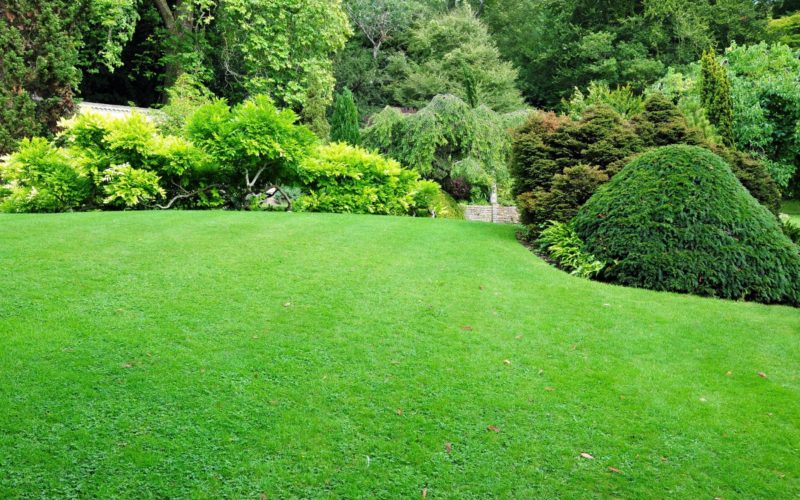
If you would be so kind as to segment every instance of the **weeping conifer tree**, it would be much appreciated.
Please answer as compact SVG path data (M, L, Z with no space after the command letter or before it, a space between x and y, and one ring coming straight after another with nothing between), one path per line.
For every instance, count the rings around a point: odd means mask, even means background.
M331 141L336 142L344 142L353 145L358 145L360 142L359 117L357 108L351 91L346 87L342 92L337 95L335 100L333 112L331 118Z

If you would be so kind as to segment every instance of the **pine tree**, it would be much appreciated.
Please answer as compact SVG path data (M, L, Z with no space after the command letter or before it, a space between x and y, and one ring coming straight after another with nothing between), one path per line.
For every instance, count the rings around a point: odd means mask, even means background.
M733 108L731 92L731 84L726 69L717 59L714 51L710 49L704 52L701 59L701 99L709 120L717 129L725 144L732 147L734 143L733 132Z
M18 139L35 135L46 135L55 131L59 119L68 114L74 109L73 95L82 76L76 66L78 62L78 51L81 41L79 30L80 2L65 0L7 0L0 4L0 155L13 149Z
M350 90L346 88L337 95L335 100L334 107L331 119L331 140L334 142L344 142L353 145L358 145L360 142L359 117L357 108Z

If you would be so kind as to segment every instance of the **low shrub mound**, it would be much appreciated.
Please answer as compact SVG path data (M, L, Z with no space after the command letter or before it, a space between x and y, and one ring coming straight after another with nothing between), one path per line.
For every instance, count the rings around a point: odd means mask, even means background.
M595 193L580 210L574 220L576 233L587 245L584 250L607 264L599 278L628 286L771 303L787 303L800 306L800 250L782 232L776 218L745 189L722 158L701 147L674 145L655 149L636 158L609 182Z

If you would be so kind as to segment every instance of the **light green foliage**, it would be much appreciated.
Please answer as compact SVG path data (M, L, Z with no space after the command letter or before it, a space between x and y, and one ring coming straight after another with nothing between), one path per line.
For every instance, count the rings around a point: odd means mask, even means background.
M259 95L231 108L224 100L217 100L198 109L189 120L187 127L188 138L212 156L226 177L234 204L242 207L249 206L249 199L264 187L276 184L291 184L297 176L299 164L311 151L317 139L307 127L297 124L297 115L289 109L278 110L268 96Z
M102 189L105 196L103 200L104 204L129 208L140 206L157 198L165 196L165 191L159 185L160 178L155 172L133 168L127 164L113 165L102 172L101 183Z
M673 68L669 68L666 75L646 90L646 95L652 95L656 93L661 93L676 102L677 107L685 117L688 126L699 133L706 142L714 144L723 144L722 138L713 124L709 120L700 95L700 86L696 84L695 75L699 74L698 64L689 65L689 70L687 74L677 71Z
M52 147L44 138L22 139L17 152L10 156L5 163L0 162L0 179L9 183L4 197L0 192L0 212L56 212L72 210L80 206L89 194L89 179L74 167L67 154L62 150Z
M89 73L96 73L100 64L107 69L112 70L122 65L122 51L133 35L139 18L136 0L90 0L85 3L87 7L86 22L83 28L85 48L81 52L83 60L81 64Z
M418 173L403 168L398 162L360 148L341 143L318 146L316 153L303 161L299 171L299 178L305 193L295 202L295 208L300 211L350 213L365 213L389 215L407 215L417 208L425 210L433 203L439 185L426 181L420 181Z
M747 151L761 154L767 159L771 174L788 195L800 193L800 176L795 175L800 157L800 60L795 52L785 45L761 43L757 45L747 46L732 45L724 54L732 77L734 108L734 131L737 146Z
M734 143L733 122L733 106L731 94L731 84L726 69L717 59L714 50L708 50L703 53L701 60L700 83L700 92L701 102L711 123L715 125L725 145L729 146Z
M147 121L144 116L136 113L121 119L108 118L86 112L64 123L65 128L61 136L71 156L96 178L104 177L107 169L125 165L136 170L150 170L173 183L185 183L214 169L208 156L186 139L174 136L163 136L159 134L154 124Z
M517 243L514 226L416 218L331 214L244 213L231 211L163 211L140 213L84 213L65 216L0 215L0 260L3 274L0 313L0 498L139 497L286 498L420 498L427 487L427 498L541 498L796 498L800 492L797 452L791 444L800 442L799 310L632 289L571 277L548 266Z
M184 135L186 122L193 112L202 106L211 102L213 95L197 78L188 73L182 73L173 85L166 90L167 96L167 104L162 108L158 125L160 131L165 135Z
M592 278L602 271L605 266L604 262L600 261L590 254L584 251L584 244L570 224L554 221L550 221L545 229L540 233L536 243L540 250L545 253L547 257L553 260L557 266L573 275L584 278Z
M776 41L796 49L800 48L800 11L778 18L770 20L768 29L770 37Z
M634 93L630 85L619 86L612 90L606 83L591 82L586 93L577 88L570 99L562 101L562 105L566 113L573 119L580 119L581 115L588 107L602 104L610 107L625 118L630 118L644 111L644 96Z
M457 198L465 199L470 197L470 189L465 193L454 193L447 184L457 178L462 178L476 190L476 197L488 200L492 183L497 182L501 189L506 189L509 179L507 164L510 151L510 137L505 127L501 116L484 106L472 109L458 97L450 95L437 96L417 113L405 114L389 107L371 119L373 123L363 132L363 142L367 147L376 149L385 154L416 170L426 178L438 181Z
M299 110L316 100L326 106L331 102L334 82L330 57L343 47L347 38L352 32L340 0L228 0L220 6L217 23L222 42L220 57L226 80L244 94L253 95L263 93L271 96L278 105Z
M743 46L734 44L719 58L723 63L731 82L731 95L733 103L733 134L736 147L764 161L772 177L780 186L785 195L793 196L800 191L800 175L796 175L798 159L800 155L800 62L795 51L784 45L761 43L757 45ZM671 73L671 80L659 82L659 86L670 88L674 95L679 95L682 102L686 99L696 105L700 97L701 82L700 67L693 65L685 76L680 74L683 83L676 85L678 73Z
M360 136L359 117L357 109L351 91L346 88L336 97L331 118L331 140L335 142L344 142L353 145L359 145L361 140Z
M477 18L469 7L463 7L441 16L432 17L412 30L406 56L398 55L391 68L400 75L394 85L394 95L396 102L403 106L418 108L425 106L428 101L437 94L453 94L476 105L480 103L498 112L512 111L524 106L516 84L517 72L511 63L503 61L485 25Z
M217 170L210 157L187 140L179 137L160 135L154 125L146 120L144 116L134 113L123 119L108 118L87 112L63 123L64 128L58 140L65 146L61 152L77 170L90 181L91 195L85 200L85 207L132 208L152 207L157 199L174 196L196 190L202 190L197 197L187 197L180 205L189 208L218 206L220 201L215 193L207 192L203 189L215 179Z

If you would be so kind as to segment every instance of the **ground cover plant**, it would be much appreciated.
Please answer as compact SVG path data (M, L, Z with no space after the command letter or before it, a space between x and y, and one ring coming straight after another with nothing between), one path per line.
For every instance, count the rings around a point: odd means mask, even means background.
M789 499L800 494L800 406L799 342L800 315L796 309L623 288L572 277L541 262L515 240L515 227L428 219L318 214L162 211L0 216L0 267L4 272L0 311L0 496L275 497L373 496L446 497L578 497L582 496L727 498L766 496Z

